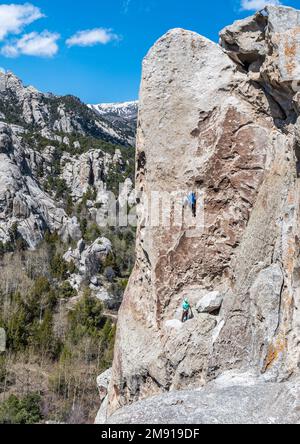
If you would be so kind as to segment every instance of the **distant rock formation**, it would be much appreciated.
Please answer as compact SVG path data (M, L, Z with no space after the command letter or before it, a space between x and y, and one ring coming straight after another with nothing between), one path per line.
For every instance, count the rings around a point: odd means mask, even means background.
M69 208L80 203L85 197L89 219L95 221L100 206L106 203L108 191L118 192L119 182L126 182L126 191L129 195L134 183L127 174L131 161L133 165L134 151L131 145L135 130L132 128L133 135L129 141L128 134L103 117L96 114L78 99L71 96L60 97L49 94L44 94L31 87L27 87L11 72L6 73L0 72L0 244L2 249L7 249L13 237L19 237L29 249L34 249L44 237L46 232L58 232L66 243L69 240L79 241L82 237L78 214L70 214Z
M67 225L68 219L67 215L64 210L57 205L53 198L40 187L35 175L38 166L44 159L27 146L23 146L22 141L23 128L14 127L0 122L0 242L5 243L10 242L11 234L14 224L17 224L17 228L18 232L26 242L29 248L35 248L42 238L47 228L51 231L59 231ZM66 235L76 240L76 234L67 230ZM82 236L78 226L79 234L79 238Z
M137 232L137 261L120 310L115 355L108 397L108 415L122 407L151 396L175 390L200 388L228 371L251 372L264 383L285 381L299 374L300 304L299 208L300 98L295 80L299 57L300 12L291 8L271 6L251 17L221 31L221 46L193 32L177 29L170 31L157 42L144 60L140 99L137 141L137 190L150 196L152 191L167 192L196 190L204 196L205 229L197 236L189 237L185 225L166 227L149 226L141 215ZM194 312L194 318L179 328L168 328L168 322L174 319L185 295L189 296L194 309L204 296L213 291L223 295L223 303L215 313ZM271 405L274 392L260 386L250 397L262 396ZM224 394L225 403L232 399L230 394ZM201 391L193 399L201 403ZM274 390L283 391L285 386L275 386ZM166 412L165 420L173 420Z

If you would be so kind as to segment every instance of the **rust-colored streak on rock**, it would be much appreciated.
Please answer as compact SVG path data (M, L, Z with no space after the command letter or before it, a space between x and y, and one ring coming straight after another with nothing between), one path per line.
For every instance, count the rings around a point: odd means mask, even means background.
M286 61L286 68L288 75L292 75L296 67L296 62L295 57L296 59L296 53L297 47L296 42L289 42L287 41L285 45L285 49L284 49Z
M281 338L278 338L274 344L270 344L268 350L268 354L267 354L264 367L263 372L265 372L270 369L279 358L281 354L285 351L286 347L286 340Z

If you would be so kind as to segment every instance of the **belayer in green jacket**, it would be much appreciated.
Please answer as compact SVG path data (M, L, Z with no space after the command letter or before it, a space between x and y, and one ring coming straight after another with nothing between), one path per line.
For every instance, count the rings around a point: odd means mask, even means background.
M189 320L190 310L191 312L191 307L189 302L187 298L186 298L183 303L182 306L183 311L182 318L182 323L187 322L185 321Z

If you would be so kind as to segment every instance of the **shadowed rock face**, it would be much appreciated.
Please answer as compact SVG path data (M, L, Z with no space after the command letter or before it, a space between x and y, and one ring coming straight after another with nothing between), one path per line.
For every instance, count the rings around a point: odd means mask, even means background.
M282 30L292 35L298 28L299 14L290 8L270 8L221 32L222 47L194 33L180 29L171 30L157 42L144 60L141 88L137 145L137 189L150 196L152 190L187 193L192 189L204 195L205 229L190 237L185 224L168 227L152 227L140 216L137 237L137 260L120 312L115 356L109 392L109 414L125 405L162 392L200 387L227 370L251 370L257 375L264 375L265 381L282 381L298 373L299 369L299 241L299 181L297 176L298 120L297 96L291 81L287 81L280 67ZM168 328L186 294L196 306L201 298L212 291L219 291L224 297L220 312L211 314L195 313L195 317L180 328Z

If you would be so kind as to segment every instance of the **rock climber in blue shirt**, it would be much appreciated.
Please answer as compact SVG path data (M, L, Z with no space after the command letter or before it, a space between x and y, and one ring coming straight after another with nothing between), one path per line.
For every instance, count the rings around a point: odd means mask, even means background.
M193 217L196 217L197 207L197 197L195 192L190 192L187 198L188 203L190 206L192 210Z

